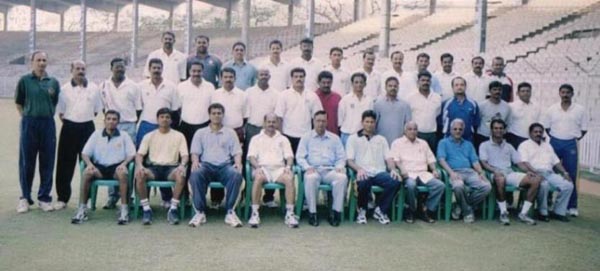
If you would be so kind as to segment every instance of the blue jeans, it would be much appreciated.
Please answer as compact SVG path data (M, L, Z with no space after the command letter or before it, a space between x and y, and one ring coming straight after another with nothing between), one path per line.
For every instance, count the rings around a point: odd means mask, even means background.
M346 146L346 143L351 134L347 133L345 133L341 132L340 137L340 139L345 149Z
M440 201L442 195L444 191L444 183L439 180L434 178L429 181L425 184L419 181L419 185L428 187L429 191L429 194L426 201L426 206L429 211L436 211ZM417 201L416 199L418 193L417 188L417 180L413 178L408 178L406 181L405 186L407 190L407 200L411 211L414 212L418 209L416 205Z
M384 191L383 191L381 196L377 197L377 205L383 213L387 214L390 208L394 198L400 186L400 182L397 181L392 178L389 173L385 172L381 172L374 176L362 181L357 181L358 191L358 206L363 209L366 210L368 206L369 195L371 194L371 186L376 185L382 187Z
M56 132L55 123L53 117L32 117L24 116L21 121L20 128L19 163L19 178L21 190L21 199L27 199L30 204L34 204L31 198L31 191L35 172L36 162L36 158L39 153L39 163L40 185L37 197L39 201L48 202L52 201L51 193L53 180L52 177L55 160L56 144Z
M563 140L552 137L551 136L550 143L559 159L560 159L563 166L567 171L570 177L573 181L573 192L570 197L567 208L577 208L577 193L576 184L578 161L578 154L577 143L576 139L567 140Z
M203 162L198 170L192 171L189 181L192 189L193 199L192 199L194 207L197 212L204 212L206 208L206 195L209 183L212 182L219 182L224 186L227 193L226 202L226 208L228 211L234 209L242 181L242 175L236 171L231 164L227 163L220 165L215 165L205 162Z

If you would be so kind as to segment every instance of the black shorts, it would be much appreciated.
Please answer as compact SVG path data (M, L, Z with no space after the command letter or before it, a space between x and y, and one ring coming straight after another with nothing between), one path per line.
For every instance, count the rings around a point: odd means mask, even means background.
M103 179L114 179L114 174L115 176L116 169L120 164L109 165L107 166L96 164L93 165L99 170L99 171L102 176Z
M176 166L165 166L155 165L151 165L147 167L153 174L156 180L168 180L168 176L178 167Z

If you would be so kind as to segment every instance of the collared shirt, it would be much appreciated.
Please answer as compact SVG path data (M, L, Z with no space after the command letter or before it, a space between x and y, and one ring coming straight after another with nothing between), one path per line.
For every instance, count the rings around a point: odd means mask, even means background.
M560 162L560 160L555 153L551 145L547 141L543 141L539 144L532 140L533 139L529 139L519 144L518 151L523 162L527 162L535 169L540 172L547 171L552 171L554 166Z
M459 169L472 168L473 164L479 161L475 151L474 147L470 141L463 139L456 141L451 137L446 137L439 142L437 152L437 159L444 159L452 169Z
M213 131L210 126L197 130L194 135L191 144L191 154L199 156L201 162L207 162L214 165L230 164L233 162L234 156L242 154L242 152L237 134L232 128L224 127L217 131Z
M266 90L263 90L257 85L246 90L247 98L248 123L255 126L262 127L264 122L264 118L266 114L274 112L281 92L269 86Z
M270 77L269 82L270 87L279 92L283 91L289 87L290 83L290 71L289 64L281 59L278 64L274 64L268 57L262 64L261 67L268 69L270 73Z
M186 56L181 52L175 49L173 49L172 53L169 55L161 48L149 53L144 70L143 77L150 78L149 65L149 61L154 58L162 59L163 67L163 71L162 76L167 80L176 85L181 81L186 79Z
M137 84L133 81L127 78L126 77L117 88L111 78L109 78L100 84L100 90L105 110L114 110L120 113L121 118L121 122L137 122L137 111L142 109L142 96Z
M365 95L369 96L372 100L375 100L381 93L381 86L382 82L381 75L379 72L374 69L373 69L371 73L369 73L362 68L360 68L352 72L352 74L357 73L361 73L365 74L367 79L366 81L366 85L363 91Z
M521 159L519 154L511 144L509 144L504 140L499 144L490 139L490 140L484 142L479 146L479 150L480 160L487 161L490 165L503 171L512 171L511 167L513 163L514 164L520 163Z
M418 131L422 133L428 133L435 132L437 128L437 124L436 119L440 115L442 103L441 96L438 94L430 91L428 96L425 96L419 92L414 93L409 96L407 100L411 109L412 118L418 125Z
M373 108L377 115L377 134L382 135L388 142L389 145L396 139L400 137L404 134L404 125L411 120L412 116L411 108L406 102L395 97L393 99L387 96L379 96L375 102Z
M379 135L374 135L370 138L363 134L362 130L357 133L350 136L347 141L346 148L347 158L353 160L356 164L364 169L369 177L372 177L382 172L386 172L386 164L385 160L389 157L389 146L386 139Z
M41 78L37 76L32 72L21 77L18 82L15 93L15 103L23 107L23 116L38 117L52 117L55 112L55 108L58 102L60 91L60 85L56 79L45 75Z
M330 64L323 69L332 73L333 79L331 87L332 91L336 92L341 96L348 94L351 90L350 73L340 66L340 67L336 69Z
M414 75L416 78L416 75L412 73L403 71L400 76L395 70L391 69L382 74L381 79L381 92L383 96L386 92L386 80L391 77L393 77L397 79L399 83L398 88L398 95L397 93L398 98L407 101L409 96L417 92L417 86L415 78L411 77Z
M97 113L101 112L103 107L101 97L97 86L91 82L87 83L87 82L82 86L77 86L72 82L62 85L62 91L59 97L58 105L56 109L59 114L62 114L64 119L75 122L80 123L92 121L94 120Z
M436 162L435 156L429 147L426 141L425 141L416 137L414 141L410 141L405 135L393 141L390 150L389 157L400 163L402 171L408 174L409 178L420 178L425 183L432 179L433 179L433 174L428 171L428 165Z
M481 76L476 75L472 70L466 74L462 76L467 82L466 89L466 93L467 97L474 99L478 103L484 102L489 93L489 77L483 73Z
M322 106L327 114L327 130L337 135L340 134L338 122L338 112L339 104L342 98L339 93L333 92L328 93L330 94L325 94L321 89L317 89L316 93L319 98L321 102Z
M562 109L561 103L559 102L549 107L545 113L542 123L547 129L550 129L550 136L564 140L569 140L581 137L583 131L587 131L588 127L589 117L585 109L582 105L573 102L566 111Z
M363 93L362 97L360 98L353 92L343 96L339 104L338 111L338 124L342 133L352 134L356 132L361 129L361 121L362 115L364 111L373 109L373 98Z
M300 93L292 88L289 88L280 94L275 110L275 114L279 117L283 119L283 124L282 131L285 135L298 138L301 137L311 129L311 124L312 117L317 111L324 110L317 95L312 91L304 90Z
M305 80L305 90L308 90L312 92L316 91L318 87L318 81L317 83L318 74L323 70L324 64L318 59L313 56L309 61L304 60L302 57L298 57L292 60L289 65L290 71L294 68L299 67L304 69L306 73Z
M321 136L315 131L313 130L301 137L296 154L296 163L304 170L311 168L329 168L344 169L346 164L346 155L340 138L336 135L327 131Z
M217 57L208 53L206 56L202 58L197 55L192 55L188 57L187 62L187 67L186 71L188 71L191 63L193 60L200 61L204 67L202 73L202 77L209 82L212 83L215 88L219 87L219 78L222 65L222 61Z
M488 80L487 85L489 91L489 84L494 81L498 81L503 84L502 85L502 92L501 99L507 102L512 102L513 100L513 83L512 79L505 74L497 75L496 75L489 73L488 76Z
M166 133L161 133L159 129L157 129L144 136L140 145L138 152L138 154L144 155L148 154L147 163L150 165L173 166L178 164L180 157L187 156L188 154L188 148L184 135L178 131L171 129Z
M442 100L447 100L453 97L455 95L454 94L451 83L452 79L453 79L459 75L456 72L452 71L451 73L447 73L442 70L442 71L437 72L435 75L437 78L439 82L441 91Z
M136 152L132 139L128 136L121 136L120 130L116 129L113 133L113 135L108 135L105 128L100 130L97 130L90 136L83 149L82 154L87 155L91 159L93 163L105 166L113 165L121 163L129 157L135 156Z
M294 157L290 143L288 139L276 130L273 136L266 135L264 128L260 133L252 138L250 142L247 157L255 157L260 166L271 167L280 167L286 165L286 159Z
M181 83L177 87L177 94L182 104L181 109L181 120L189 124L198 125L206 122L210 119L207 110L210 105L212 100L212 96L215 91L214 87L210 82L203 80L198 87L193 84L191 78Z
M215 91L212 97L212 103L219 103L224 106L225 110L223 121L223 125L230 128L235 129L243 126L245 118L248 118L247 101L247 93L243 91L236 87L235 86L232 90L228 91L223 88L219 88L219 89Z
M533 102L525 103L520 99L517 99L508 105L511 107L511 113L508 122L508 131L513 134L523 138L529 138L529 126L534 123L540 121L541 110L539 106Z
M147 79L139 83L138 88L140 89L142 98L143 110L140 119L153 124L157 124L157 118L156 114L159 109L166 107L173 111L177 110L182 106L178 96L176 86L169 81L164 80L157 88L152 82L151 79Z
M258 74L257 70L253 65L248 62L244 61L243 63L237 63L232 60L227 62L222 66L225 68L230 68L234 69L236 73L235 78L235 86L241 90L245 90L250 87L255 85L257 78Z
M487 137L491 137L491 127L490 127L492 120L497 119L501 119L506 123L509 119L511 114L511 110L509 104L502 100L497 104L493 103L490 99L487 99L479 105L481 120L481 126L480 124L477 130L477 133L483 136Z
M453 120L457 118L462 119L465 124L465 128L463 134L463 138L472 142L474 132L480 126L480 115L479 108L476 102L467 97L461 103L458 99L454 98L443 102L441 122L443 125L443 131L447 136L450 135L451 129L450 125Z

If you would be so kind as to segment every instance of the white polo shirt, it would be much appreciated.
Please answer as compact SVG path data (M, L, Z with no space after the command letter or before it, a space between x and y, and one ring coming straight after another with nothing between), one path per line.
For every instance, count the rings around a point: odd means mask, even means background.
M191 78L178 84L177 89L178 96L182 104L181 109L181 120L189 124L197 125L202 124L208 121L209 117L207 109L210 105L212 100L212 96L215 91L213 84L203 79L199 86L193 85Z
M102 111L103 105L98 87L94 83L89 82L84 86L75 86L70 82L60 87L63 89L60 93L56 110L60 114L62 114L64 119L74 122L81 123L94 120L96 114Z
M308 90L314 92L318 89L318 85L317 81L318 75L323 69L324 65L321 61L313 56L310 61L306 61L301 57L296 58L291 61L289 67L290 71L297 67L303 68L306 72L305 83L305 90ZM288 72L288 76L290 75Z
M415 74L408 72L404 71L400 76L395 70L391 69L382 74L381 79L381 92L382 94L386 93L386 80L390 77L395 77L399 83L398 88L398 92L397 97L403 101L407 101L408 96L416 92L417 88L415 78L411 77Z
M569 140L581 137L583 131L588 131L589 117L587 112L583 106L574 102L566 111L562 109L560 102L555 104L554 104L547 109L543 118L542 123L546 129L550 129L550 136L564 140Z
M248 123L255 126L262 127L264 120L264 116L269 113L273 113L274 112L281 92L275 89L270 86L265 90L261 89L256 85L246 90L247 96Z
M442 70L436 73L435 74L439 82L441 90L442 101L448 100L454 96L454 94L451 83L452 79L453 79L459 75L456 72L452 71L451 73L447 73Z
M370 97L374 100L381 94L381 86L382 82L381 75L379 72L374 69L373 69L371 73L366 72L363 68L360 68L352 72L352 74L359 72L365 74L367 78L366 83L366 85L363 91L366 95Z
M289 88L280 94L275 110L275 114L279 117L283 119L283 123L282 132L288 136L298 138L311 131L311 124L312 116L318 111L323 110L322 104L314 91L303 90L301 94L292 88Z
M177 90L175 85L169 81L163 79L163 81L157 88L151 81L151 79L145 79L137 85L141 92L143 109L140 120L153 124L157 124L157 118L156 113L161 108L168 108L173 111L178 110L181 106L179 98L177 94Z
M337 70L330 64L323 69L330 72L331 72L333 76L332 86L331 87L332 91L337 92L342 97L352 91L351 90L350 73L340 66Z
M386 172L386 164L385 160L389 157L389 147L387 141L383 136L375 135L369 139L361 133L357 133L350 136L346 145L347 159L353 159L356 164L364 169L369 177L372 177L382 172Z
M341 128L341 132L349 134L354 134L362 128L361 121L362 115L364 111L373 109L373 98L365 94L359 99L355 93L350 93L344 96L343 96L338 106L338 124Z
M533 102L525 103L517 97L512 103L508 103L511 109L511 113L508 122L508 132L520 137L525 138L529 138L529 126L534 123L540 121L541 110L539 106Z
M405 135L393 141L391 145L388 159L389 157L400 163L403 173L407 173L410 178L420 178L425 183L434 178L433 174L428 171L428 165L437 161L427 142L421 139L417 138L412 143Z
M268 57L258 68L265 68L269 70L270 74L269 84L271 89L272 88L275 90L280 92L288 88L290 84L290 71L289 64L282 60L277 64L274 64Z
M560 162L551 145L547 141L543 141L538 145L534 140L528 139L520 144L518 148L519 155L521 156L521 161L529 163L535 170L540 171L552 171L554 166Z
M149 66L149 61L154 58L162 59L163 67L162 76L167 80L171 81L175 85L181 81L186 79L186 73L187 57L181 52L175 49L174 48L170 55L167 55L162 48L160 48L150 53L144 67L144 77L148 78L150 77Z
M483 73L481 76L478 76L472 71L462 76L467 81L466 92L466 96L474 100L478 103L480 103L484 101L489 93L489 86L490 80L488 76Z
M120 113L120 122L137 122L137 111L142 109L142 96L137 84L133 81L127 78L117 87L115 85L111 78L110 78L102 82L99 86L105 110L115 110Z
M441 112L442 101L441 96L431 90L427 98L418 91L410 95L407 100L410 106L412 115L412 119L418 124L418 131L424 133L429 133L437 131L437 118Z
M258 165L266 167L280 167L285 166L287 158L292 158L294 157L290 143L288 139L276 130L274 137L272 137L266 134L263 129L259 134L253 137L250 142L247 157L255 157L258 161Z
M243 126L244 118L248 118L247 103L247 94L239 88L235 87L232 90L228 91L223 88L220 88L215 91L212 97L212 103L219 103L224 106L225 110L223 121L223 125L230 128L235 129Z
M510 106L505 101L501 100L498 104L494 104L490 99L487 99L480 104L479 105L479 112L481 117L481 121L476 133L486 137L491 137L491 128L490 126L493 119L500 119L508 123L508 119L510 118L511 112Z

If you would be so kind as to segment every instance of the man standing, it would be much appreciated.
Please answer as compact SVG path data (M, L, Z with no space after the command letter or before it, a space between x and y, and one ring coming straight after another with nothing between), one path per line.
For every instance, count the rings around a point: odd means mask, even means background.
M367 83L367 78L365 74L360 72L352 74L351 79L353 91L342 98L339 104L338 111L338 124L340 127L342 144L345 146L349 136L361 129L361 117L364 111L373 109L373 104L374 98L365 94L364 90Z
M418 210L422 220L428 223L434 223L433 215L437 209L445 187L444 183L441 181L435 165L436 161L435 157L428 145L424 140L417 138L418 125L414 121L410 121L405 125L404 132L404 136L395 140L391 145L389 157L393 160L395 166L392 170L400 170L401 177L407 190L407 199L409 207L405 220L408 223L414 223L414 217ZM423 185L429 188L428 195L424 207L417 209L417 196L418 194L417 185Z
M76 165L79 157L81 160L81 152L86 142L95 129L93 121L98 112L102 112L102 101L97 86L86 79L86 64L82 61L76 61L71 64L72 78L70 82L62 86L62 90L56 109L63 124L61 129L58 146L56 181L56 190L58 199L54 206L55 211L65 208L71 196L71 183Z
M296 156L297 163L301 168L304 173L304 183L305 195L309 211L309 224L316 227L319 223L316 206L318 193L318 187L321 182L330 184L332 187L333 202L332 207L333 211L329 217L329 224L335 227L339 226L341 219L341 213L343 209L348 179L345 173L346 157L342 143L338 136L326 130L328 120L326 111L319 111L315 113L313 121L314 125L314 130L302 137Z
M487 170L493 173L493 179L496 186L497 202L500 212L500 222L505 225L510 225L509 214L507 208L505 190L506 185L525 188L527 189L526 199L518 216L520 221L530 225L536 225L535 221L527 215L537 195L542 177L536 173L533 168L529 168L527 164L522 162L519 154L512 145L508 144L504 139L504 135L506 130L506 123L500 119L495 119L491 121L492 138L480 145L479 152L482 166ZM511 169L513 164L518 166L525 173L515 172Z
M60 86L57 80L47 74L46 70L48 57L44 51L36 51L31 56L32 72L21 77L18 82L15 93L15 100L17 111L21 117L20 126L19 155L19 180L21 191L21 195L16 209L18 213L26 213L34 202L31 198L31 192L36 166L36 158L39 154L40 185L37 198L41 209L46 212L54 210L51 204L52 198L50 194L52 189L52 178L55 158L56 138L55 124L53 119L60 92Z
M516 149L523 142L529 138L528 131L530 125L539 121L541 113L539 105L531 101L532 88L530 83L522 82L517 86L517 93L518 99L509 104L511 112L508 122L508 126L509 132L506 136L507 141Z
M214 55L208 53L208 48L210 44L210 37L203 35L199 35L195 38L194 42L196 46L196 54L188 57L187 62L187 68L189 72L190 65L194 60L199 61L203 64L202 77L207 81L213 84L214 88L219 88L219 79L222 63L220 59Z
M332 80L334 79L332 73L328 71L322 71L318 77L319 88L316 93L320 100L323 108L327 115L327 130L337 135L341 134L340 133L338 123L338 114L339 104L342 98L337 92L332 91Z
M532 169L543 178L539 188L538 197L539 213L538 220L549 222L548 203L548 199L550 192L550 187L554 187L558 192L554 205L552 217L563 222L567 222L570 220L566 217L568 205L574 188L573 182L568 173L562 165L551 145L544 139L544 126L538 123L534 123L529 127L530 135L530 139L524 142L519 146L518 151L521 157L522 161L526 163L528 168ZM560 175L554 172L555 167L560 173Z
M374 104L374 110L377 114L377 134L381 135L386 138L389 145L396 139L402 136L404 127L407 122L411 120L411 108L405 101L398 99L398 87L399 83L396 77L390 77L385 80L386 90L386 95L377 98Z
M232 50L233 60L226 62L223 66L223 68L229 68L235 71L235 86L241 90L245 90L252 86L256 83L257 75L257 71L255 67L251 64L245 60L246 45L241 42L237 42L232 46Z
M252 227L256 227L260 224L259 205L263 184L269 182L276 182L285 185L285 197L286 207L285 224L289 227L294 228L298 228L298 221L294 213L295 199L295 185L292 170L294 158L289 140L276 130L278 119L274 113L269 113L264 116L264 128L261 133L252 138L249 145L248 156L247 156L253 171L253 186L246 189L252 189L252 213L248 222Z
M442 71L436 73L435 76L439 81L441 89L441 95L443 101L450 99L453 95L453 90L451 82L458 74L453 71L453 61L454 57L449 53L445 53L440 56L441 61Z
M467 86L466 95L474 100L478 103L483 102L488 94L489 86L489 80L487 75L483 73L483 69L485 64L484 58L477 56L471 59L471 63L472 67L472 71L468 73L463 76L467 82Z
M351 88L350 81L350 75L348 71L341 66L341 64L343 57L343 50L339 47L334 47L330 49L329 56L331 63L324 68L324 71L328 71L332 74L333 80L331 87L332 90L341 96L345 95L350 92ZM328 124L332 124L329 121L328 119ZM328 113L328 117L332 117Z
M202 63L195 60L189 63L189 71L190 77L185 81L178 84L177 89L178 98L181 102L181 122L179 125L178 130L185 136L187 145L191 147L191 141L196 131L207 126L209 122L209 117L205 109L211 104L212 96L215 91L213 84L207 81L203 80L202 76L204 67Z
M244 142L244 125L247 121L248 115L247 93L234 85L238 73L233 69L226 66L221 72L221 81L223 85L222 87L216 90L212 97L212 103L218 103L224 106L227 113L223 118L223 125L230 128L234 129L238 136L240 144Z
M206 194L208 186L210 182L219 182L224 186L227 193L225 223L233 227L241 227L242 223L237 216L234 209L242 181L242 151L236 133L230 128L223 126L222 122L225 112L224 107L218 103L214 103L209 106L208 111L210 118L210 122L209 126L201 129L196 132L192 141L191 153L192 159L192 171L189 181L192 189L193 203L195 214L188 224L192 227L197 227L207 222L205 213L206 205Z
M480 124L480 115L479 108L476 102L467 97L465 93L466 85L466 81L461 77L457 77L451 81L454 91L454 97L443 102L440 121L444 134L448 136L452 133L450 125L455 119L461 119L465 125L464 129L461 133L464 139L473 142L473 138Z
M168 223L176 226L179 222L179 218L178 207L183 189L187 184L185 176L189 157L188 149L183 134L171 128L171 111L167 108L162 108L157 111L156 116L159 128L145 135L142 141L136 157L136 187L143 210L143 217L142 221L144 225L150 225L152 222L152 211L149 204L148 195L148 190L145 183L149 180L164 180L175 181L175 186L167 216Z
M400 186L400 176L393 170L395 166L389 156L389 147L385 138L376 134L376 112L369 110L362 113L362 123L363 129L357 133L350 136L346 145L347 161L349 167L356 171L356 182L358 193L358 215L356 220L358 224L367 224L367 219L366 214L368 199L373 185L381 186L384 190L378 200L377 206L372 217L376 219L382 224L389 224L390 221L387 215Z
M481 143L489 140L491 133L490 129L492 120L501 120L506 123L510 117L511 113L510 106L506 102L501 99L502 85L499 81L495 81L489 84L489 90L490 96L483 102L479 106L481 118L481 125L478 127L474 142L475 148L478 149Z
M556 154L566 169L574 185L574 190L570 198L568 206L569 215L574 216L578 216L577 203L577 187L576 183L577 179L578 157L578 153L577 142L583 138L587 132L589 119L586 109L581 105L573 102L574 88L569 84L564 84L559 87L559 94L562 101L553 105L547 110L543 120L550 138L550 142Z
M440 83L437 77L433 75L432 74L428 69L428 68L430 64L430 56L426 53L419 53L417 56L416 63L417 67L416 76L415 77L415 73L411 74L408 78L413 78L415 84L418 84L418 74L420 74L424 72L428 72L431 76L430 77L430 84L431 90L441 96L442 94ZM416 87L412 88L416 90Z
M502 94L501 96L503 101L509 102L513 102L513 82L511 78L504 72L505 65L503 57L497 56L492 61L492 68L489 74L488 78L489 82L497 81L501 82L502 86Z
M317 79L318 74L323 70L324 64L318 59L313 56L313 40L309 38L303 38L300 43L301 56L291 61L290 67L291 69L300 68L305 71L305 89L313 92L318 88ZM293 147L293 141L292 144Z
M472 143L464 139L463 132L466 126L462 119L456 118L450 124L451 136L445 138L440 141L438 146L437 155L440 164L449 175L452 188L457 202L457 206L452 212L452 218L456 220L460 218L461 212L463 215L463 219L465 223L474 223L474 209L485 199L491 190L491 186L489 180L485 177L485 173L480 164ZM469 188L470 192L468 196L465 186Z
M390 58L392 65L392 69L387 71L382 74L381 79L383 80L387 80L387 78L393 77L397 79L398 83L398 98L406 101L408 96L409 96L416 92L418 88L415 80L416 75L405 71L403 69L404 54L400 51L396 51L391 54ZM386 85L382 83L382 93L386 93Z
M365 95L369 97L373 100L377 98L380 94L381 88L381 74L377 71L374 68L376 57L374 51L367 51L363 53L363 64L361 68L355 70L351 78L351 83L354 85L353 77L354 79L354 74L361 73L365 75L365 81L364 91Z
M270 54L269 58L264 61L261 67L268 70L270 77L269 83L271 87L278 92L280 92L288 88L289 84L289 67L287 62L281 59L281 53L283 49L282 41L275 39L270 42L269 46Z
M144 77L151 78L150 63L151 59L160 59L163 64L164 78L175 85L186 79L186 56L178 50L174 48L175 41L175 33L168 31L162 32L161 39L163 44L162 48L154 51L149 54L146 63L144 71Z
M437 119L441 111L442 101L440 95L431 91L430 85L431 83L431 74L425 71L418 74L418 86L419 84L418 92L412 94L408 96L407 100L411 109L411 115L413 120L419 125L417 137L426 141L430 148L434 153L437 149L437 143L438 141L436 133L437 127Z

